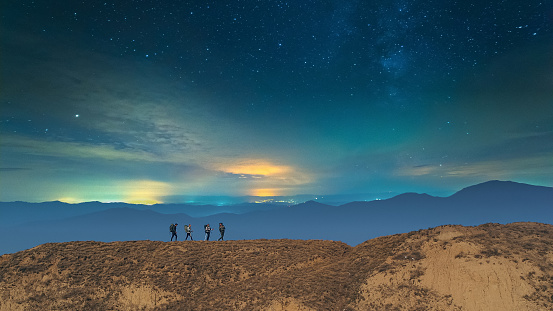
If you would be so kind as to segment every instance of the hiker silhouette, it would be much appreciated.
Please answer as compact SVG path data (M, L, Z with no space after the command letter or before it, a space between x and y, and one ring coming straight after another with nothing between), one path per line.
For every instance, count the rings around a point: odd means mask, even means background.
M192 242L193 240L191 233L193 232L191 228L191 224L185 225L185 228L186 235L185 242L189 236Z
M173 241L173 237L174 237L176 242L177 240L177 229L178 223L174 223L176 224L171 224L170 227L171 237L171 241Z
M219 227L220 237L218 240L219 241L224 241L225 225L224 227L223 223L219 223Z
M205 234L205 241L209 241L210 235L212 230L213 230L210 226L209 224L205 225L204 224Z

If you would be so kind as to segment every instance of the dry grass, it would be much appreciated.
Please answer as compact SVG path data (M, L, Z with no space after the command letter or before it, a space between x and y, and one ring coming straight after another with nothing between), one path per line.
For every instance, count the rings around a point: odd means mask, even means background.
M444 251L450 254L450 260L466 265L486 265L486 260L500 264L507 261L519 266L534 267L521 277L532 290L520 298L533 306L553 310L553 226L528 222L506 225L488 224L477 227L446 226L373 239L354 247L338 242L324 241L266 240L211 242L197 241L172 242L138 241L105 243L91 242L49 243L21 252L0 257L0 310L209 310L423 310L460 310L463 302L459 293L446 293L432 288L430 280L433 275L427 264Z

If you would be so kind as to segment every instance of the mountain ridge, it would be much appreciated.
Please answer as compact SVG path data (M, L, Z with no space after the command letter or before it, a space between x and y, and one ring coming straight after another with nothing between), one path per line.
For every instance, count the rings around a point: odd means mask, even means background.
M193 224L195 239L204 239L200 228L208 222L214 226L222 221L227 227L226 238L231 239L277 239L281 238L304 239L318 239L342 241L350 245L356 245L371 238L448 224L456 224L472 226L492 222L505 224L520 221L538 221L553 224L551 205L553 201L553 188L498 181L468 187L449 197L435 197L425 194L406 193L389 199L365 202L359 201L337 206L326 205L319 202L308 202L295 206L264 207L244 214L221 213L200 217L193 217L176 208L174 214L161 213L151 209L120 208L92 210L86 214L82 208L71 208L69 213L58 215L48 215L49 209L0 208L4 222L0 222L0 235L9 236L0 246L0 254L14 252L52 241L94 240L106 241L146 239L153 240L168 240L170 236L167 229L169 223ZM35 213L35 219L20 223L17 219L24 221ZM493 191L475 191L492 187ZM182 225L178 231L182 239ZM509 190L500 191L504 187ZM151 211L144 213L138 211Z

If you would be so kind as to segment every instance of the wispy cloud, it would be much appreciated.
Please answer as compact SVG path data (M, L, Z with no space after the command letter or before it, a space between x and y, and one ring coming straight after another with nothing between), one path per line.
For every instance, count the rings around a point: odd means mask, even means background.
M17 102L23 112L26 106L41 118L47 117L58 122L63 128L50 124L49 140L82 142L86 140L99 140L106 145L112 144L118 148L135 149L164 156L179 152L198 152L218 143L212 134L222 122L209 113L210 102L190 92L185 79L176 81L167 77L167 73L146 63L137 63L73 46L71 57L66 57L66 49L60 50L63 45L49 44L38 36L22 36L18 33L9 33L14 39L8 48L15 51L26 51L22 54L13 52L11 62L3 69L11 75L2 95L3 100ZM42 60L31 66L27 65L29 59L38 59ZM33 46L42 46L39 52ZM26 92L18 92L25 86ZM34 72L42 73L37 76Z
M439 166L431 165L419 165L417 166L405 166L399 167L395 169L394 174L396 176L405 177L403 176L414 177L432 175L436 174L435 173L439 168Z
M47 141L16 135L3 135L3 151L15 154L23 154L39 156L45 156L67 158L97 158L109 160L144 161L151 162L160 160L154 155L146 152L134 150L116 149L114 146L101 144L89 144L73 142L53 141Z
M530 156L506 159L497 159L480 161L476 161L469 163L448 163L440 165L426 165L410 167L400 167L395 172L395 176L422 177L432 177L466 179L482 180L501 179L512 179L521 178L525 176L547 176L553 174L553 168L551 165L551 159L553 159L553 153L536 156Z

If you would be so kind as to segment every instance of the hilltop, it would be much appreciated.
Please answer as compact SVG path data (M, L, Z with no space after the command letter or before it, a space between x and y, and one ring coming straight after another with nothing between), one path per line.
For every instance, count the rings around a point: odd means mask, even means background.
M472 227L450 225L371 239L354 247L341 242L314 240L253 240L214 242L164 242L154 241L50 243L12 254L0 256L0 310L54 309L59 310L500 310L553 310L553 225L537 223L514 223L505 225L489 224Z

